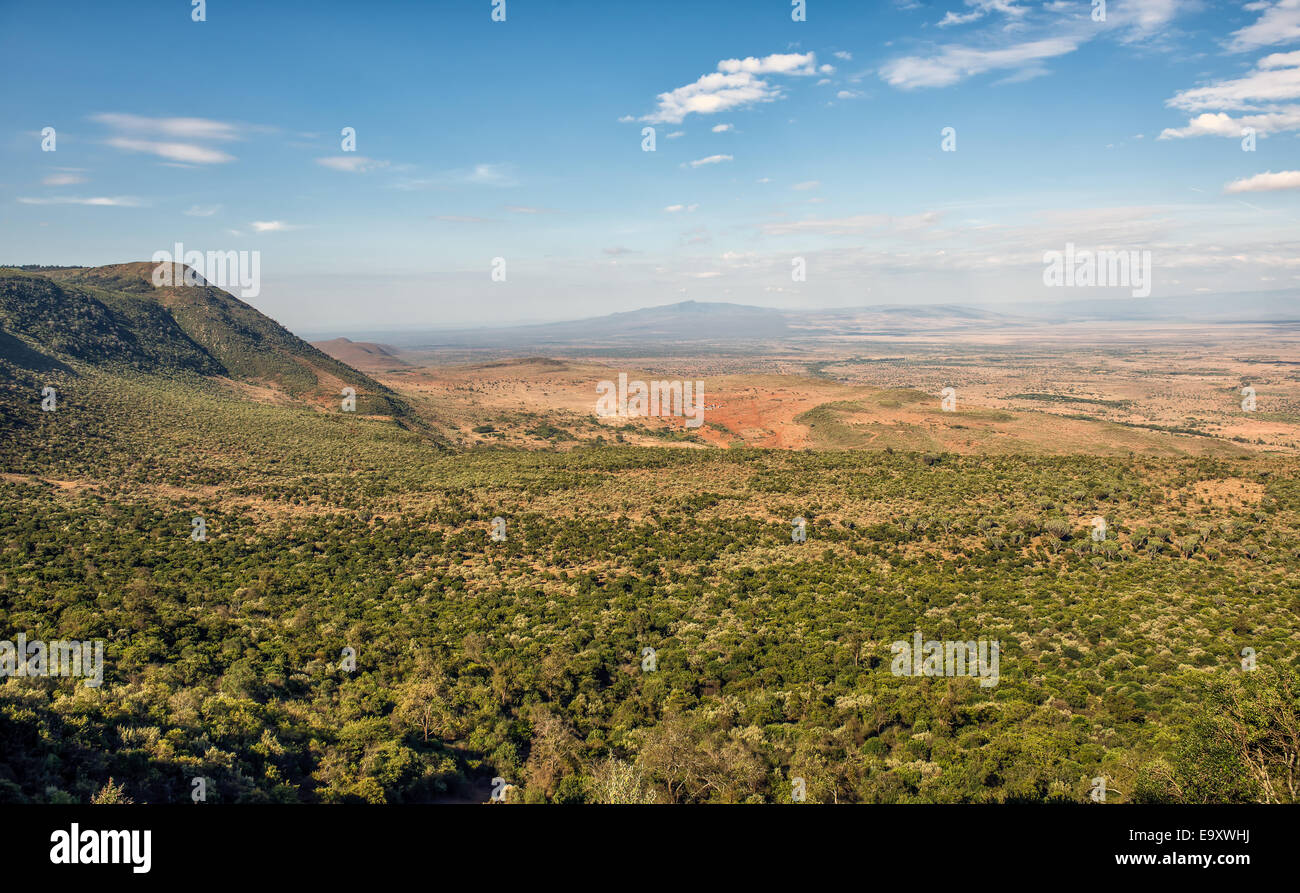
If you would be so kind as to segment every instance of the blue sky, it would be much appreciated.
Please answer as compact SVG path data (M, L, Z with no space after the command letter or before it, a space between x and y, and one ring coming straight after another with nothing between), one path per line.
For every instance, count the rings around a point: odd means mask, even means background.
M1155 296L1300 287L1300 0L1236 3L1112 0L1098 23L1091 1L955 0L951 2L807 0L806 21L794 22L789 0L619 3L507 0L505 22L492 22L493 2L207 2L205 22L191 21L191 2L2 2L0 6L0 78L6 86L0 150L0 263L97 264L146 259L179 241L188 249L261 252L262 291L248 301L297 331L339 333L570 318L692 299L786 307L1079 298L1042 285L1043 253L1065 246L1152 251ZM356 128L356 152L341 150L341 128ZM1242 151L1241 127L1256 128L1255 152ZM56 128L56 151L42 151L42 128ZM494 257L506 258L506 281L491 281ZM943 128L955 128L956 152L941 151ZM807 281L791 281L793 258L805 259ZM655 152L642 151L645 126L655 128Z

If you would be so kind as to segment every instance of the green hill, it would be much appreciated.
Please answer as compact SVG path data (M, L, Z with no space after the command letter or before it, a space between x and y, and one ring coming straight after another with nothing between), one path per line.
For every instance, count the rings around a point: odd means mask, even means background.
M390 416L400 421L414 421L414 415L400 397L372 378L318 350L254 308L221 289L209 285L156 287L151 282L153 263L134 263L92 268L62 268L33 272L0 267L0 359L19 377L65 364L90 366L103 371L220 376L272 390L292 400L323 408L338 407L343 386L357 390L357 413Z

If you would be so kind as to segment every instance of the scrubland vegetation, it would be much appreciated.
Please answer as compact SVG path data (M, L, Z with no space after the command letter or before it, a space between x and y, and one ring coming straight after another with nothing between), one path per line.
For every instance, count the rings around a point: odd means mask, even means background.
M510 798L532 802L789 802L792 778L805 778L809 802L1087 801L1092 778L1105 776L1112 801L1294 801L1300 654L1300 467L1292 457L1172 458L778 451L571 445L565 450L451 452L391 421L249 402L185 370L149 375L65 367L30 373L6 365L0 488L0 615L7 638L105 640L105 684L96 690L75 679L11 678L0 684L0 800L181 802L197 775L209 778L209 802L485 800L493 776L511 782ZM969 678L907 678L890 673L890 644L920 631L928 638L1001 641L1001 682L988 689ZM39 412L41 384L59 388L59 410ZM807 543L791 542L793 517L808 519ZM208 541L190 540L193 516L206 519ZM1109 525L1104 543L1089 536L1092 517ZM496 516L508 524L504 543L488 536ZM1259 669L1243 671L1242 649L1254 648ZM342 669L342 649L356 649L356 670ZM655 649L656 668L642 669L645 648Z

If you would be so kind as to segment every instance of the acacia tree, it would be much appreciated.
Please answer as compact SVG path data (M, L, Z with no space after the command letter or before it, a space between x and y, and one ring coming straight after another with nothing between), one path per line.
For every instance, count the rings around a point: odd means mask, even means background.
M1217 678L1205 685L1200 711L1169 762L1159 761L1146 767L1134 799L1141 801L1208 803L1229 802L1300 803L1300 675L1293 669L1260 669L1253 672Z

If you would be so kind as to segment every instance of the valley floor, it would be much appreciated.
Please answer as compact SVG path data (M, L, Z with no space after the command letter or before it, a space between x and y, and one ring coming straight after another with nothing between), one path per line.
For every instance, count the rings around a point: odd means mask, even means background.
M1300 460L1238 449L1201 455L971 454L942 450L664 449L583 441L558 449L451 449L387 420L251 402L210 380L80 372L59 376L60 410L22 412L6 427L0 495L0 611L5 627L42 640L103 640L107 659L102 688L71 679L11 678L0 685L0 797L15 801L186 801L193 777L208 777L210 802L475 800L494 776L513 785L508 797L541 802L788 802L798 777L812 802L1084 801L1099 776L1125 800L1230 801L1285 799L1285 748L1240 751L1234 741L1283 741L1297 714L1300 592ZM896 676L893 644L923 639L999 642L997 685L968 677Z

